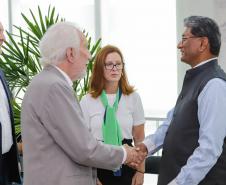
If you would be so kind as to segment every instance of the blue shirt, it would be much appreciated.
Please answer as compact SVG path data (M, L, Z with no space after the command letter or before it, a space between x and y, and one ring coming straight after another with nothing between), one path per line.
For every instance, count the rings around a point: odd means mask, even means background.
M188 159L186 165L182 166L180 173L176 176L175 182L179 185L195 185L199 183L206 175L215 164L222 152L222 148L224 140L226 136L226 82L223 80L218 78L214 78L207 83L198 97L198 119L200 124L199 135L199 147L196 148L193 153ZM156 151L161 148L165 137L165 135L171 121L174 109L168 112L166 121L161 125L153 135L146 137L144 143L147 147L150 155Z

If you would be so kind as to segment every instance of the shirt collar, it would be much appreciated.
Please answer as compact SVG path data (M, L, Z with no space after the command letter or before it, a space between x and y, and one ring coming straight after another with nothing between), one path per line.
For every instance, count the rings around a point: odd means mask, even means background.
M203 65L208 62L214 60L218 58L219 57L213 57L215 58L211 58L200 63L193 67L194 68L198 67L199 66Z
M69 76L62 70L58 67L54 65L51 65L54 67L62 74L68 83L72 88L73 84L73 83Z

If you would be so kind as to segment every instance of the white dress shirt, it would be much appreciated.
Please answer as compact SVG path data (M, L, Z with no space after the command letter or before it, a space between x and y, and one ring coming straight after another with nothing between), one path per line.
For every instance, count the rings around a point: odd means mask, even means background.
M69 76L62 70L58 67L54 65L51 65L54 67L62 74L69 85L71 88L73 85L73 83Z
M9 106L7 96L3 85L1 79L0 82L0 122L2 129L2 139L1 137L2 143L2 154L7 153L10 149L13 143L12 130L10 116L9 110Z

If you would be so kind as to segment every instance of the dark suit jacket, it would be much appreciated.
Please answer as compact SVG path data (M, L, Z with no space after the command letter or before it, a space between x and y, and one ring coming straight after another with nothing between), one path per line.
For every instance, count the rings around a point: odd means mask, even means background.
M20 176L18 166L18 160L17 147L15 135L14 124L13 114L11 105L10 101L11 97L11 94L7 85L3 72L0 69L0 79L2 83L6 93L8 99L10 114L11 123L13 139L13 144L9 152L3 155L7 158L8 165L7 165L9 169L9 174L8 178L9 182L16 182L20 183ZM1 144L0 145L0 166L2 163L2 148ZM2 142L1 139L2 139L1 122L0 124L0 143L3 143Z

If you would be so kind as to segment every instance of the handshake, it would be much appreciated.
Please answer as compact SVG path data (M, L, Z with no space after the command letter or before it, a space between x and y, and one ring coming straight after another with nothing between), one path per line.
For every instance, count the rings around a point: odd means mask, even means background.
M141 143L135 147L131 147L127 145L123 145L123 146L125 149L127 153L127 157L125 163L123 163L135 169L139 169L138 168L142 162L143 162L146 157L148 153L147 148L143 143Z

